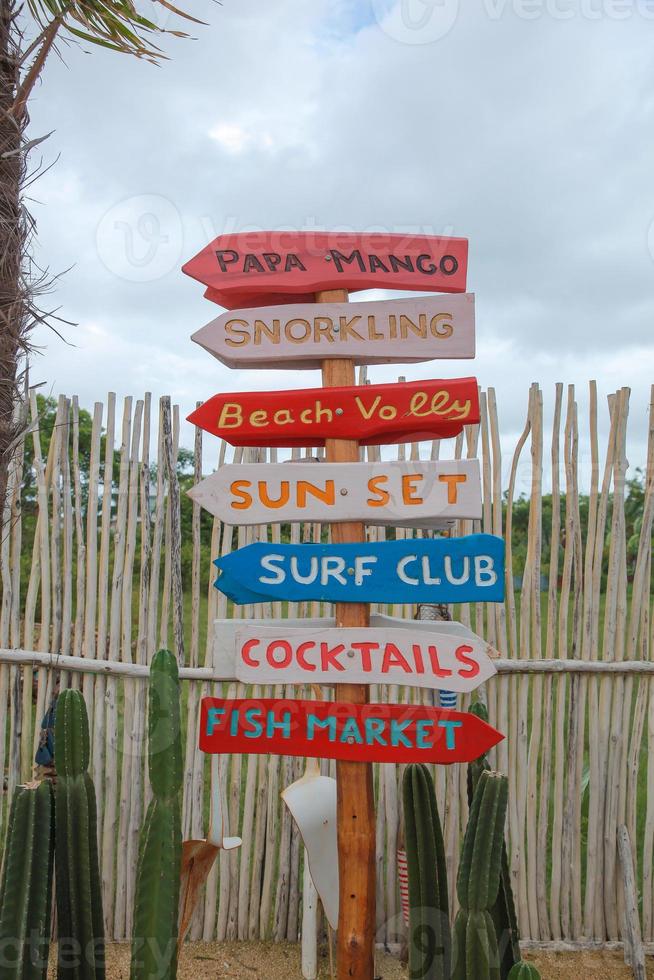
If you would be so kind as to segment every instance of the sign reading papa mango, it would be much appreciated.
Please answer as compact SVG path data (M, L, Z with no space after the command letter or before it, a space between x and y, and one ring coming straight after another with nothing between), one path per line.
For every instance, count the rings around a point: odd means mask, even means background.
M323 358L349 358L356 364L411 363L434 359L475 357L474 294L458 295L439 295L352 304L336 303L296 305L243 309L221 315L195 333L192 339L222 362L233 368L289 369L320 369Z
M256 542L213 561L221 573L214 585L237 604L255 603L270 599L294 601L316 600L332 602L445 603L492 601L501 602L504 598L504 540L496 536L481 534L449 539L423 539L347 544L316 545L312 544L286 545Z
M236 446L312 447L324 445L326 439L356 439L363 445L381 445L457 436L464 426L479 423L478 387L475 377L451 380L434 380L406 383L258 392L216 394L187 417L190 422Z
M421 706L378 704L357 705L348 703L292 700L203 698L202 703L199 747L204 753L269 754L396 763L423 762L445 764L470 762L487 752L505 737L473 714Z
M442 526L456 519L481 519L482 505L479 460L471 459L452 461L394 461L374 463L334 463L226 464L190 490L188 495L215 516L229 524L252 525L293 521L364 521L377 525L430 528Z
M318 232L262 231L218 236L183 266L183 272L207 286L206 296L227 309L278 303L312 301L317 290L383 288L455 293L466 291L468 240L462 238L376 233Z

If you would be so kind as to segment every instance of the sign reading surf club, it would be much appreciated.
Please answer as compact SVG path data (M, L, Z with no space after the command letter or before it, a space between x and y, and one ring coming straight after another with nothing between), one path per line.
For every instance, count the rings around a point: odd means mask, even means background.
M381 445L457 436L464 426L479 423L479 405L477 383L475 377L451 380L434 380L406 383L260 392L222 393L213 396L187 417L190 422L236 446L314 447L324 445L326 439L356 439L363 445Z
M445 526L456 519L480 519L482 514L480 469L478 459L450 461L394 461L375 463L308 463L298 462L275 464L227 464L189 491L191 498L226 523L248 525L294 521L365 521L371 524L427 528Z
M203 698L201 708L200 749L206 753L270 754L380 762L427 762L444 764L470 762L487 752L505 737L496 730L473 714L422 706L382 704L353 704L349 703L293 700Z
M192 339L222 362L233 368L289 369L320 369L323 358L350 358L355 364L408 363L437 359L475 357L474 295L458 295L440 295L353 304L337 303L276 306L241 310L221 315L193 335Z
M272 599L293 601L318 600L331 602L440 603L504 601L504 541L487 533L449 539L422 539L346 544L315 545L311 544L285 545L256 542L213 561L221 573L214 585L237 604L255 603Z
M393 234L386 234L262 231L223 235L212 241L183 267L184 272L207 287L205 296L228 309L266 305L271 303L313 301L315 292L332 288L354 290L373 288L456 293L465 292L467 275L468 241L462 238Z

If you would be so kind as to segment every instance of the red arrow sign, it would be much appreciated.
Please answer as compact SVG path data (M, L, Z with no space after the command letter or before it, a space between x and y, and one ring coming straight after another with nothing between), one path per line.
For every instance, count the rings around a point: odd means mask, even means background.
M424 706L381 704L358 705L347 703L292 700L203 698L199 747L205 753L270 754L342 759L373 762L422 762L446 764L470 762L486 752L504 738L502 734L472 714Z
M324 388L270 392L248 392L220 394L214 396L188 416L189 421L236 446L316 447L324 444L326 438L357 439L363 445L390 444L456 436L464 426L479 423L478 389L475 377L451 380L434 380L397 384Z
M464 292L466 288L468 240L461 238L392 234L272 232L263 231L219 236L182 267L184 272L208 287L205 295L228 309L265 305L270 303L312 301L316 291L333 288L356 290L371 288L403 289L430 292Z

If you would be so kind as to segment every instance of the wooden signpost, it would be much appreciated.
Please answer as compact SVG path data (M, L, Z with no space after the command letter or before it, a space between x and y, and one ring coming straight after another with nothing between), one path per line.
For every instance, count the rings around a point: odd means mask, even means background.
M215 560L214 564L222 571L215 584L218 589L239 605L270 599L297 601L315 600L346 603L364 602L447 603L488 601L502 602L504 597L504 543L501 538L485 534L448 539L414 539L379 542L350 542L327 545L302 544L285 545L256 542ZM344 528L358 526L344 524Z
M250 525L296 521L365 521L371 524L401 527L435 528L444 526L456 519L481 519L481 487L479 461L472 459L453 461L402 461L371 463L302 463L224 465L189 491L189 496L212 514L229 524Z
M235 699L203 698L200 728L200 748L207 753L272 754L327 758L356 762L417 762L446 764L471 762L503 740L503 735L473 714L446 710L426 706L267 699Z
M246 309L220 315L193 335L193 340L225 364L233 368L290 369L319 369L324 358L350 358L356 364L414 363L439 358L473 358L475 353L474 294L455 294L351 304L341 303L292 305Z
M492 535L366 543L365 524L431 528L454 518L478 519L482 510L477 461L361 464L359 447L453 437L479 421L478 388L474 378L356 387L353 365L474 356L474 296L441 295L348 306L348 291L376 287L451 294L466 293L467 239L382 234L262 232L219 236L187 263L183 270L206 286L205 296L230 310L199 331L194 339L230 367L322 368L322 389L217 394L189 416L191 422L237 446L324 447L326 462L224 467L193 490L193 498L227 523L260 524L298 520L329 522L331 543L314 545L253 544L215 560L220 573L216 586L236 603L319 600L335 602L334 620L217 623L214 651L226 677L256 684L335 683L336 702L206 698L202 704L200 747L210 753L266 753L336 759L339 869L338 980L373 980L375 923L375 817L371 762L467 762L486 752L504 737L476 716L429 707L368 703L371 683L390 682L468 692L494 672L487 644L460 623L405 623L376 615L370 625L370 603L502 601L504 590L504 544Z
M271 232L263 231L219 236L183 266L183 271L207 287L206 296L227 309L242 308L277 303L313 301L316 291L340 291L341 296L330 296L326 302L346 302L344 291L373 288L455 293L466 291L468 240L460 238L392 234Z
M329 363L335 364L339 385L315 389L215 394L187 417L192 423L236 446L304 447L326 445L329 440L357 441L360 445L381 445L457 436L464 426L479 423L478 387L475 378L361 386L339 383L353 375L353 362L341 359ZM356 455L349 453L347 459L326 457L331 462L358 462L358 448Z
M237 619L231 647L227 647L222 658L214 655L214 670L228 680L237 680L246 684L312 684L331 685L344 682L359 684L396 684L469 693L496 673L484 642L474 637L468 642L452 633L440 633L435 628L429 632L405 628L390 631L386 628L289 628L283 620L273 625L240 626Z

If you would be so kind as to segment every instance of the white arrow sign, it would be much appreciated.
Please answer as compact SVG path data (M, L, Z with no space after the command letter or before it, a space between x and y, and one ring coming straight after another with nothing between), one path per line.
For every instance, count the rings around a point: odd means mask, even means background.
M264 626L255 621L215 620L214 647L214 668L218 676L248 684L296 684L315 683L325 685L340 683L368 684L389 683L464 693L472 691L496 672L489 654L492 650L486 642L458 623L423 623L373 616L371 628L334 628L329 619L268 621Z
M189 495L212 514L229 524L250 525L296 521L335 522L364 521L371 524L420 528L439 528L456 519L481 519L482 505L479 461L475 459L448 461L395 461L368 463L334 463L226 464L189 491Z
M231 368L296 369L320 369L323 358L350 358L356 364L409 363L448 358L473 358L475 354L474 294L438 294L374 302L290 305L236 310L221 315L195 333L192 339Z

